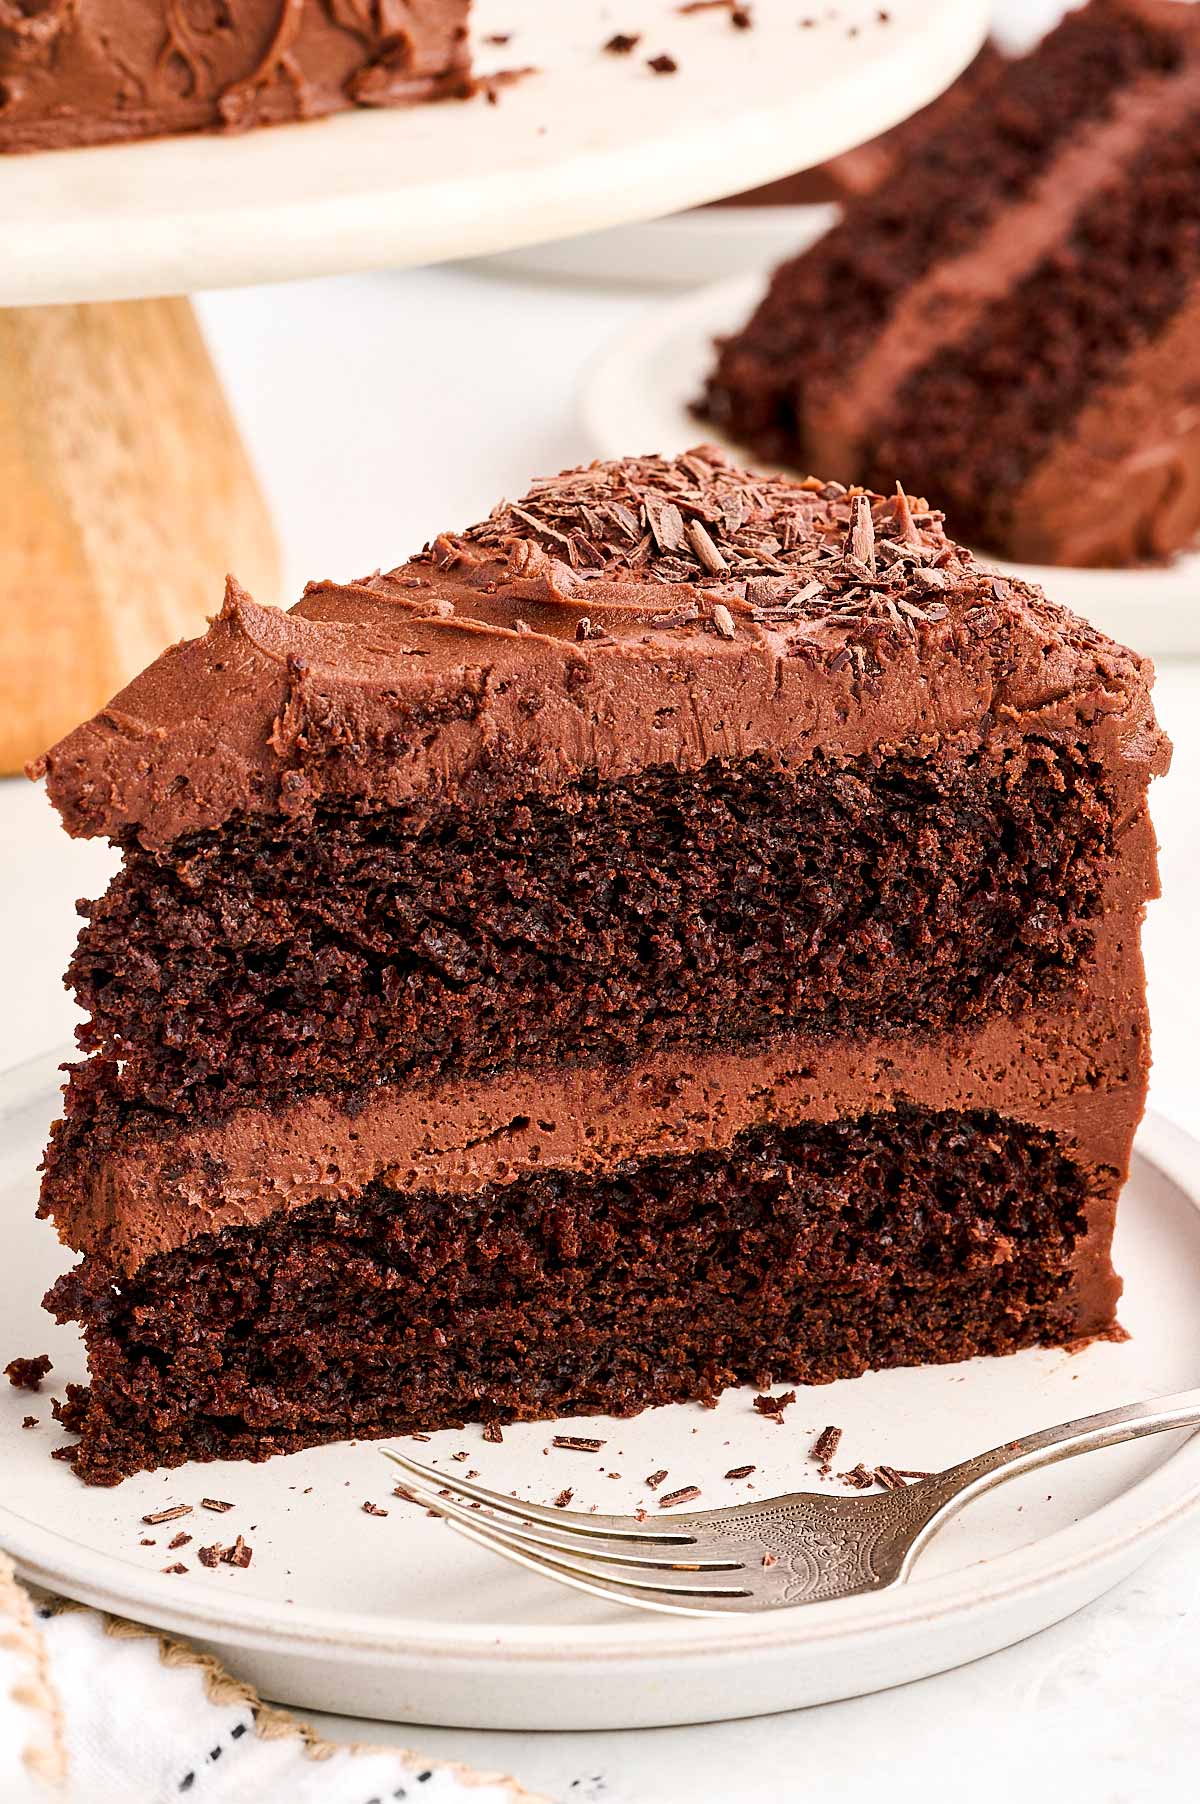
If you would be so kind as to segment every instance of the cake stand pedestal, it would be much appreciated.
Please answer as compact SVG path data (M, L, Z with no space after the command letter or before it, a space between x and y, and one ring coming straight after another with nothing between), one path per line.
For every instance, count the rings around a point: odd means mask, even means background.
M198 631L218 603L225 569L234 567L261 601L278 599L279 559L269 517L189 303L181 298L0 310L0 774L11 774L99 706L168 643Z
M486 56L533 72L484 100L350 114L225 138L208 135L0 158L0 309L0 382L0 771L11 771L97 707L171 638L200 629L232 568L260 601L278 601L277 559L264 506L186 302L169 298L201 289L480 255L693 206L815 164L891 127L942 91L976 54L987 27L987 0L848 0L823 8L805 31L793 6L757 7L752 30L735 30L724 6L686 15L664 0L627 0L615 22L610 0L555 5L476 0L474 33ZM639 43L629 56L605 53L616 24ZM666 54L676 66L662 75L648 61Z

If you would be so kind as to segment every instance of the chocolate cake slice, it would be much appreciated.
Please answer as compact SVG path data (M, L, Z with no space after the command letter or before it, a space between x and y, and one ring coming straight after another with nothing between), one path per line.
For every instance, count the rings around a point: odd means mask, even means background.
M231 4L189 6L176 0L19 0L0 6L0 152L52 149L209 129L237 130L256 125L309 118L345 109L405 104L470 91L468 20L471 0L413 0L373 6L350 0L232 0Z
M46 1301L85 1334L92 1383L67 1401L76 1471L93 1483L192 1457L264 1455L315 1441L705 1398L740 1380L822 1381L900 1362L944 1361L1110 1331L1118 1294L1108 1244L1148 1070L1139 924L1156 875L1145 790L1167 755L1149 703L1150 667L1029 588L980 570L921 502L750 476L706 449L567 472L390 572L351 585L315 584L289 613L258 607L233 583L206 637L176 646L40 763L69 832L112 838L123 868L87 917L68 978L89 1016L45 1162L42 1210L82 1258Z
M843 481L887 485L895 475L933 495L968 542L1019 559L1078 565L1124 565L1169 554L1189 543L1200 526L1200 17L1200 8L1170 0L1090 0L1028 56L994 67L975 103L912 146L884 185L848 206L842 222L807 252L781 267L747 326L721 346L701 411L768 462L820 469Z

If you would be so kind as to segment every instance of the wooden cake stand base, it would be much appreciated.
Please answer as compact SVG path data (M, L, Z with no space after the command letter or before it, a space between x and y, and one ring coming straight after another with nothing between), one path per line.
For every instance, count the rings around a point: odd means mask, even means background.
M92 713L171 641L198 633L220 604L226 571L233 570L261 603L279 601L279 558L269 516L189 302L171 298L0 310L0 713L0 774L11 774Z

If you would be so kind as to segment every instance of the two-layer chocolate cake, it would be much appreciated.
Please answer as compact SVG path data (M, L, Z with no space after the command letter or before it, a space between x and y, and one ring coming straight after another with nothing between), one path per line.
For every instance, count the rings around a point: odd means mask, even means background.
M900 477L934 497L968 541L1014 558L1074 565L1123 565L1164 556L1190 543L1200 524L1200 7L1175 0L1090 0L1024 59L993 59L970 106L946 113L894 160L887 179L847 207L842 222L811 249L778 269L751 320L722 346L702 404L704 415L765 460L881 487Z
M111 837L123 868L87 916L69 978L90 1017L46 1160L42 1209L83 1260L49 1294L50 1309L83 1325L92 1379L65 1407L77 1472L93 1483L194 1456L259 1456L325 1439L710 1397L737 1380L819 1380L1102 1333L1115 1323L1110 1229L1143 1101L1148 1052L1138 928L1156 873L1145 791L1168 751L1150 708L1151 668L1030 588L979 569L922 503L751 476L702 451L569 471L391 572L350 585L314 584L290 613L257 607L234 583L206 637L176 646L41 762L69 832Z
M0 7L0 152L49 149L208 129L236 130L262 124L309 118L349 108L404 104L469 91L468 0L228 0L192 5L176 0L6 0Z

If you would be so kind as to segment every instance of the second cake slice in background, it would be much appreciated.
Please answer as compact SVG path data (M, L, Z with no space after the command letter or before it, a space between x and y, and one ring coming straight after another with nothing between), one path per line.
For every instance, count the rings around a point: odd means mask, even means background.
M1174 0L1095 0L1065 19L1036 51L994 70L976 104L921 138L819 244L778 269L754 317L722 346L703 401L707 417L762 458L850 481L887 486L897 470L943 505L962 539L1018 561L1084 566L1123 566L1177 552L1200 530L1200 10Z

